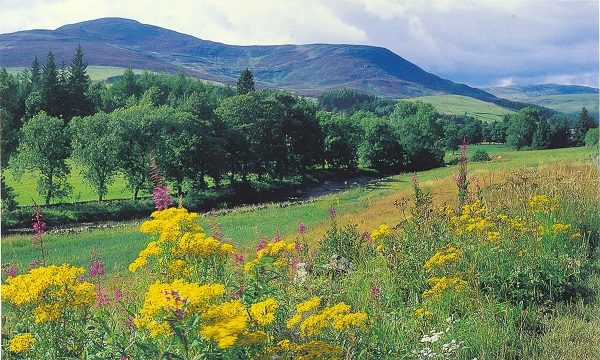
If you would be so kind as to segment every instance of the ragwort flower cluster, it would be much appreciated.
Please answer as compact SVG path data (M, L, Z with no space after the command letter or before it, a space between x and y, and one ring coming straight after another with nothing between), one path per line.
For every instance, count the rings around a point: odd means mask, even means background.
M362 312L351 312L351 306L343 302L340 302L331 306L324 307L319 311L311 311L319 306L321 301L320 297L314 297L305 302L298 304L296 308L296 313L293 317L289 319L286 325L289 328L295 328L298 323L301 337L309 337L318 336L325 329L329 327L338 331L342 331L365 326L368 317L366 313Z
M170 278L188 277L194 274L200 277L209 269L218 269L222 268L229 254L233 253L235 249L232 245L206 235L203 228L194 221L198 218L197 213L188 212L185 208L170 208L160 211L156 211L151 215L153 219L143 223L140 228L141 232L154 234L158 236L157 240L149 242L145 249L140 252L138 258L130 264L129 270L134 272L148 264L148 259L156 257L160 273L166 273Z
M31 269L28 273L8 278L2 286L2 300L8 301L17 307L31 309L36 323L41 323L55 321L61 318L66 312L87 309L96 301L95 285L86 281L80 281L80 276L85 273L85 269L76 267L66 264L60 266L52 265Z

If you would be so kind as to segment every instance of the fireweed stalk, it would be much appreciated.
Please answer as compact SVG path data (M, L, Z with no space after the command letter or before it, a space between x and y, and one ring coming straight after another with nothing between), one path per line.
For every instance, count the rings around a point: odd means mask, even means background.
M155 206L159 212L173 205L173 203L170 196L168 187L167 187L161 174L160 173L160 169L157 164L154 157L152 157L151 162L151 168L150 172L152 181L154 186L153 194L155 202Z
M92 258L89 267L89 271L90 275L93 280L96 290L96 305L100 307L109 304L108 296L106 292L101 285L101 278L106 276L104 268L104 262L100 261L98 254L94 248L92 251Z
M30 267L35 267L38 263L45 267L46 265L46 258L48 253L44 246L42 237L45 233L46 224L41 212L38 204L32 199L34 203L34 209L35 209L32 220L33 222L33 245L40 253L41 259L34 261Z
M466 139L464 136L463 139L461 149L459 162L460 168L459 174L454 176L458 189L458 194L459 204L461 208L465 205L468 197L468 191L467 168L467 156L466 158L467 144Z

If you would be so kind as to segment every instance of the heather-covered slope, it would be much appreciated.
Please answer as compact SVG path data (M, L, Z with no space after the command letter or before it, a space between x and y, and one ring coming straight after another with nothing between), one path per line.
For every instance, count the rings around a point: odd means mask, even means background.
M53 51L58 64L68 63L77 45L81 44L86 60L90 65L131 67L171 73L181 70L193 76L225 83L234 83L241 70L246 67L251 69L259 86L266 86L294 90L305 95L317 95L324 91L340 88L351 88L379 95L401 98L439 94L457 94L488 101L495 97L484 91L443 79L424 70L386 49L372 46L318 44L304 45L250 46L234 46L204 40L155 26L142 24L136 21L118 18L104 18L63 26L55 30L32 30L0 35L0 67L29 67L36 55L42 64L48 51Z

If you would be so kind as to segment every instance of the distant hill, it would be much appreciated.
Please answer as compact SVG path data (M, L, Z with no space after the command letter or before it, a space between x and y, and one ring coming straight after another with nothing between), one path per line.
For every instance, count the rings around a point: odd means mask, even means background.
M585 86L570 85L544 84L541 85L497 87L485 88L485 90L501 98L538 105L558 111L576 117L584 106L589 112L598 121L599 115L599 108L600 96L599 89Z
M123 18L104 18L63 26L55 30L30 30L0 35L0 67L29 67L36 55L43 66L48 51L52 51L58 64L68 64L78 44L82 46L85 61L94 66L128 67L160 72L174 73L180 70L191 76L234 85L241 71L247 66L254 75L257 85L293 90L303 95L314 96L333 89L347 88L394 98L405 98L441 94L453 94L467 96L486 101L493 101L495 96L485 91L449 81L427 72L387 49L373 46L316 44L309 45L235 46L199 39L192 36Z
M599 89L585 86L573 85L543 84L538 85L514 85L503 87L494 87L482 88L486 91L498 97L504 98L515 101L525 101L529 99L545 96L556 95L594 94L599 95Z
M512 110L487 102L468 97L457 95L437 95L435 96L430 96L420 97L409 99L412 101L420 101L430 103L442 114L453 115L465 115L473 117L485 122L502 121L505 115L515 113Z

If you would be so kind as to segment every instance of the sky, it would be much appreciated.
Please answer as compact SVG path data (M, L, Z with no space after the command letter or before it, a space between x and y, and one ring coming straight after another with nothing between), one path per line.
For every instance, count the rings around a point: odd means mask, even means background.
M104 17L122 17L184 33L203 39L234 45L268 45L325 43L370 45L384 47L422 68L443 78L477 87L551 83L599 87L599 0L196 0L0 0L0 33L37 29L55 29L63 25Z

